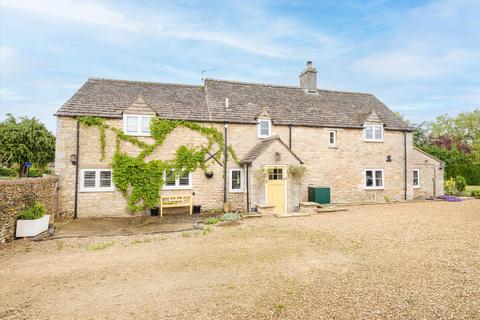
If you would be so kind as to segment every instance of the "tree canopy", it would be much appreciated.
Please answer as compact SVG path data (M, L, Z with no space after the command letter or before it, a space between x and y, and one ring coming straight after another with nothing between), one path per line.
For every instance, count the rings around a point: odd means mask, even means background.
M414 134L414 144L424 151L435 156L445 162L446 166L446 178L457 175L465 176L469 184L480 184L480 107L470 112L461 113L456 116L452 117L447 114L438 116L435 121L428 123L423 123L416 127Z
M11 167L18 164L20 176L23 176L25 172L24 162L30 162L41 168L46 166L49 162L53 161L55 152L55 137L38 119L34 118L21 117L17 120L13 115L8 114L7 119L0 123L0 164Z

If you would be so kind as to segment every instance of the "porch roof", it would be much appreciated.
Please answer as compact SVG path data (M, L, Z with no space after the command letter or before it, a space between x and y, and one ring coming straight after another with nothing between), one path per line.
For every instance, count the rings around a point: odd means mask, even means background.
M276 141L280 142L292 155L294 157L301 163L299 164L303 164L303 162L281 139L278 135L276 135L269 138L263 140L256 145L241 159L241 163L244 164L250 164L267 149L270 145Z

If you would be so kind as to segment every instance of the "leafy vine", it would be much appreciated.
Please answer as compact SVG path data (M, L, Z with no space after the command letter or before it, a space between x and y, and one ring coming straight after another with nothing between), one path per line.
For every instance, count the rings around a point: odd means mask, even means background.
M127 199L127 208L132 212L136 212L146 208L154 207L159 201L160 191L164 184L164 172L173 172L177 177L186 172L193 172L200 167L204 172L208 171L205 158L213 146L217 145L219 149L215 154L216 160L223 152L225 147L222 133L214 127L206 127L196 123L182 120L170 120L153 117L150 123L150 133L155 142L153 144L149 144L133 136L127 135L120 129L108 126L102 118L88 116L76 117L82 125L89 127L96 126L100 130L101 160L105 160L106 134L107 128L116 134L116 141L115 152L112 163L113 182ZM164 142L167 137L178 125L200 133L208 140L207 145L196 149L181 145L176 151L174 160L152 160L145 163L145 157L149 155ZM136 157L128 155L120 150L121 140L140 147L141 151ZM238 164L237 157L232 147L228 145L227 150Z

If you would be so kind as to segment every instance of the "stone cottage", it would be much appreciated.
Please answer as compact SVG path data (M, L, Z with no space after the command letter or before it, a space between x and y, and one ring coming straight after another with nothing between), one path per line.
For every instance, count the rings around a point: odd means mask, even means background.
M309 187L329 187L331 203L409 200L421 196L435 196L443 194L443 163L413 147L412 129L372 94L317 89L317 71L309 61L300 75L300 86L287 86L209 79L205 79L202 85L190 85L131 81L91 78L58 110L55 170L59 177L60 210L65 214L75 214L79 217L127 214L125 198L113 182L111 166L116 147L121 147L123 152L136 157L140 151L138 146L123 140L118 143L114 131L106 130L104 148L99 138L99 128L80 125L77 119L81 116L92 116L102 118L108 126L149 144L153 143L149 125L152 117L183 120L218 129L238 156L235 162L230 156L225 164L213 157L215 150L208 154L209 177L201 169L171 177L172 172L165 172L166 182L161 191L161 195L190 195L193 205L201 205L202 210L222 208L225 200L231 203L233 210L250 211L261 205L271 205L275 212L296 211L300 202L307 201ZM179 125L166 138L145 160L170 159L180 145L199 146L207 143L205 136ZM295 179L291 174L291 168L305 167L304 175ZM102 161L102 147L106 156Z

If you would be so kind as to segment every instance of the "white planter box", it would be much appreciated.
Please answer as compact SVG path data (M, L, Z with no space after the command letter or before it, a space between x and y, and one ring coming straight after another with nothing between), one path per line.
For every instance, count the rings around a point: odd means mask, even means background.
M34 220L17 220L16 237L30 237L35 236L47 230L49 225L49 221L50 215L45 215L44 217Z

